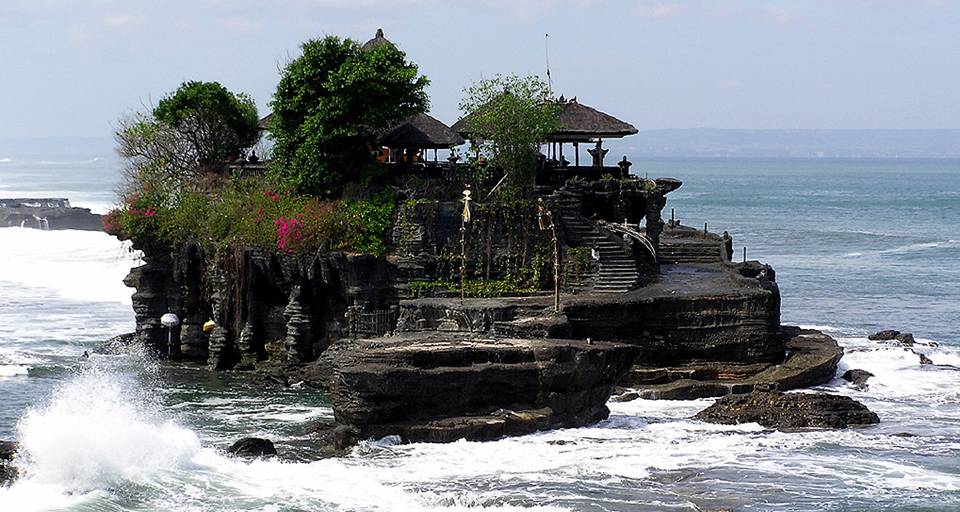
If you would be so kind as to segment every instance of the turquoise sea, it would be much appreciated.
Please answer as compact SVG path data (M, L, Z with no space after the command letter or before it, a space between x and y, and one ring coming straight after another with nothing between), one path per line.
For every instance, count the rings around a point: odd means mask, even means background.
M0 228L0 439L18 439L26 449L26 478L0 492L0 510L137 511L497 510L676 511L720 510L787 511L960 510L960 160L694 159L653 160L631 155L636 173L680 178L685 185L669 196L668 205L685 224L733 235L738 259L745 244L750 258L774 264L783 296L783 322L819 328L838 338L846 350L840 369L863 368L876 375L862 392L837 379L822 389L854 396L880 415L880 425L858 430L785 433L768 431L756 425L716 426L687 419L711 401L611 403L611 418L592 427L556 431L486 443L396 445L389 439L365 442L347 458L315 461L305 429L311 422L332 416L324 397L306 390L262 390L241 373L212 374L195 367L163 367L143 355L78 357L102 339L133 329L130 292L121 281L138 255L105 234L73 231L49 232L17 228ZM0 143L0 196L62 196L102 211L110 205L120 169L107 144L62 142ZM285 459L247 462L224 457L221 449L245 434L275 439ZM935 366L921 366L916 355L888 343L867 341L866 335L883 327L913 332Z

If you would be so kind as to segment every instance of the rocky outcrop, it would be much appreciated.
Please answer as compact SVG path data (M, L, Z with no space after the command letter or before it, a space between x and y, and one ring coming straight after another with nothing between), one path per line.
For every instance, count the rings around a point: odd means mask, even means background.
M366 255L348 255L338 252L296 255L249 247L233 249L212 254L196 244L188 244L172 249L150 240L135 240L135 247L143 251L145 264L131 270L124 283L136 289L132 299L137 324L136 339L153 348L160 356L203 362L215 369L252 369L267 361L281 365L293 365L315 360L331 342L348 333L346 314L349 307L378 309L395 302L388 282L389 266L385 260ZM183 323L171 331L160 325L159 317L168 312L177 314ZM211 320L215 323L210 333L203 332L203 324Z
M393 337L338 342L323 356L330 359L333 370L331 397L337 423L354 428L359 438L378 438L395 434L408 442L447 442L459 439L484 440L554 428L583 426L605 419L609 412L605 404L615 384L630 367L637 352L632 346L571 340L543 339L531 340L486 338L460 333L413 333Z
M785 394L777 391L755 391L748 394L726 396L718 400L711 406L695 415L695 419L711 423L730 424L757 423L765 427L786 430L817 428L822 429L838 429L879 423L879 417L859 402L844 396L821 393L812 394L800 393Z
M715 265L671 265L664 267L654 281L639 289L614 296L602 297L593 296L573 297L564 301L563 311L569 319L572 337L597 339L634 344L642 350L637 364L648 367L666 367L696 361L721 361L747 363L783 361L786 340L780 336L780 295L772 269L750 277L742 275L737 266Z
M875 375L870 372L859 369L849 369L842 374L841 378L853 384L859 388L866 388L868 379Z
M90 209L86 208L72 207L67 199L59 198L38 198L34 199L18 198L16 199L0 199L0 227L25 227L46 230L78 230L103 231L103 226L100 215L91 213Z
M14 464L18 447L16 442L0 441L0 486L8 485L14 481L20 473Z
M896 341L905 346L911 346L916 343L913 334L908 332L902 332L895 330L883 330L876 333L869 335L867 339L874 341Z
M247 457L251 458L268 456L277 454L274 444L269 440L261 438L247 437L237 441L227 449L227 453L240 457Z
M636 398L682 400L721 396L749 392L758 385L771 387L784 391L828 383L834 378L843 350L833 338L815 330L803 330L796 327L784 326L780 335L785 342L786 354L782 360L762 363L750 363L738 361L695 361L680 365L660 368L637 366L624 377L622 384L630 389Z

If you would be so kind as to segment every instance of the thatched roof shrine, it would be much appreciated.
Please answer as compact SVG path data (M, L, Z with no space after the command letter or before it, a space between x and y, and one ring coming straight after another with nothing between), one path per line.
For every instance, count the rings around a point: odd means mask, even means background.
M632 125L589 106L578 103L576 99L566 100L562 97L556 101L560 109L559 118L562 129L548 135L545 142L586 142L596 139L619 138L635 134L639 131ZM467 115L452 126L453 130L468 138L470 134L468 127L470 116Z
M259 130L268 130L273 117L273 112L264 117L259 120L257 125Z
M382 28L378 28L374 37L363 44L362 49L364 51L369 51L379 46L386 44L393 45L393 43L384 37L384 33Z
M441 149L462 145L465 141L461 136L445 124L425 113L421 113L410 117L385 132L380 141L381 145L394 148Z
M598 138L620 138L638 133L637 129L632 125L589 106L578 103L575 98L565 102L562 98L558 103L560 110L560 123L562 128L548 136L547 142L584 142Z

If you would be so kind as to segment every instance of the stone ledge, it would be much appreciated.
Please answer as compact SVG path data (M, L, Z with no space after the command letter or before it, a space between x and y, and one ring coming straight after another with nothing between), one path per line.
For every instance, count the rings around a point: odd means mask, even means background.
M796 327L784 326L781 332L788 338L786 359L779 364L745 364L733 362L696 362L681 366L662 368L636 368L625 377L622 385L633 389L625 398L663 399L676 400L716 397L732 394L748 393L758 385L784 390L796 389L818 385L832 380L843 351L834 339L818 331L800 329Z
M609 414L605 404L618 380L629 370L638 351L629 345L557 339L502 339L458 333L409 333L400 336L340 342L332 346L324 356L333 368L331 397L337 423L354 428L360 439L398 435L405 441L449 442L461 438L483 440L553 428L584 426L603 419Z

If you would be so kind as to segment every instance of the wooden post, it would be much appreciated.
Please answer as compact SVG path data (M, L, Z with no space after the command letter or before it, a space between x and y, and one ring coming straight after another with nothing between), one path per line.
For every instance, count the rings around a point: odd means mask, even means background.
M461 249L460 281L460 304L463 305L465 300L465 282L466 260L465 246L466 238L466 220L463 220L460 228L461 236L460 243Z
M706 237L708 233L707 224L705 221L704 226L704 236Z
M743 262L745 263L747 260L747 249L745 245L743 248Z
M580 165L580 157L579 146L579 142L574 142L573 145L574 145L575 155L575 166L579 167Z

